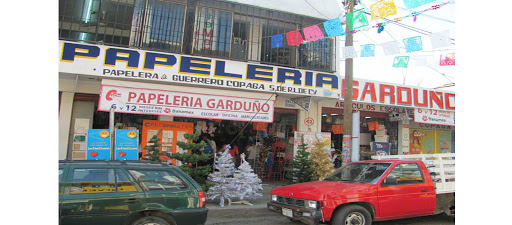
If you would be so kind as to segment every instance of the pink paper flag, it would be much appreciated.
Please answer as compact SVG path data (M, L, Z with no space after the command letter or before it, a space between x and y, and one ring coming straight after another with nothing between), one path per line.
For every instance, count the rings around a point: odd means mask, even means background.
M312 25L314 26L305 27L303 30L306 42L309 42L316 41L319 39L323 39L324 37L324 36L321 30L318 26L319 25Z
M299 31L300 30L295 30L286 33L286 37L288 45L292 46L299 45L304 41Z
M455 53L449 53L445 55L442 54L440 58L440 66L450 66L455 65Z

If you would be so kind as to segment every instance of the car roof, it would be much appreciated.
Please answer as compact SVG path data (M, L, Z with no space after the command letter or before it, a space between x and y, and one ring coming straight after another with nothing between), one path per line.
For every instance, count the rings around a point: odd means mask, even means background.
M420 160L413 160L395 159L390 159L386 160L373 160L357 161L352 163L399 163L408 162L412 162L416 163L422 161Z
M139 160L86 160L59 160L59 165L85 165L106 166L139 166L160 167L176 167L163 162L150 161L144 160L145 161Z

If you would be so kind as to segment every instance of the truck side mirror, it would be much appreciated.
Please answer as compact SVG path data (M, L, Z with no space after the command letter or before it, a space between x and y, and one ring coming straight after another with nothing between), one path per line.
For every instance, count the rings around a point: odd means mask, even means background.
M391 175L387 177L386 177L383 183L382 182L382 186L388 186L395 185L399 184L397 182L397 178L395 176Z

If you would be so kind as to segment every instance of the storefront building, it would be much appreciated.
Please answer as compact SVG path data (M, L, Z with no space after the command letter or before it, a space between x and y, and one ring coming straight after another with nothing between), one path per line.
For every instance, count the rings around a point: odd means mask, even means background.
M325 133L324 138L332 140L333 149L340 148L338 127L332 125L341 125L344 81L339 66L341 37L328 38L295 46L271 47L271 36L322 23L326 20L263 7L237 3L233 1L207 0L172 1L154 0L99 1L81 0L60 0L59 15L59 159L88 159L87 134L88 129L108 129L112 114L115 128L138 131L138 152L143 151L149 137L157 130L162 129L162 151L173 154L181 151L175 145L176 141L183 140L182 133L199 131L204 141L215 142L208 146L218 149L228 143L238 145L241 152L247 152L254 145L259 152L251 157L257 170L256 161L266 163L271 151L272 163L292 158L297 138L295 133ZM415 152L409 150L410 132L421 138L426 151L436 152L454 150L454 123L440 126L417 124L410 120L418 108L455 112L455 93L360 80L356 79L354 85L354 109L360 112L361 147L367 148L371 142L391 142L389 154L406 154ZM378 120L377 129L368 130L368 123L375 126ZM188 123L177 129L179 123ZM325 1L337 5L336 1ZM431 145L429 139L436 139Z

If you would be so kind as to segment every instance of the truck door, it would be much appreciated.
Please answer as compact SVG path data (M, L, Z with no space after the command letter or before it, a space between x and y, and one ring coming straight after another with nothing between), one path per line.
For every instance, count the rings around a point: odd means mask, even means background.
M396 183L386 183L386 181L393 180L395 179L384 179L379 186L378 193L379 209L381 218L395 218L411 216L429 215L433 213L433 209L435 209L435 190L433 185L426 182L426 180L418 164L416 163L402 163L396 165L390 173L386 177L396 177Z

